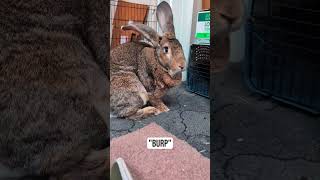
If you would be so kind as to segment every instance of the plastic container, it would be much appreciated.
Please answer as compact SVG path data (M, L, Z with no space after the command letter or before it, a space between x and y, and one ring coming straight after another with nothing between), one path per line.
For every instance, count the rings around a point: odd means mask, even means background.
M132 176L125 162L122 158L118 158L114 163L111 169L110 180L133 180Z
M198 94L205 97L209 97L210 72L210 46L206 45L196 45L194 44L191 46L189 63L187 71L187 82L186 89L191 92Z
M320 73L320 50L318 45L320 38L320 11L312 6L312 1L299 1L297 0L288 2L284 0L275 1L265 0L252 1L251 17L246 24L246 56L243 70L245 82L251 90L283 102L289 104L316 114L320 114L320 85L319 81Z
M210 46L208 45L198 45L192 44L190 50L191 51L190 53L189 66L198 68L201 71L205 71L203 72L209 73L210 69Z

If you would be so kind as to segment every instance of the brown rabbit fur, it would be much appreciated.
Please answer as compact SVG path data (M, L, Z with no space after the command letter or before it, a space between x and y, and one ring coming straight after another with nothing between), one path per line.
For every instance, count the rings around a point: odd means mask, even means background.
M185 66L185 59L181 45L177 39L175 38L171 7L165 2L161 2L157 8L157 16L161 29L165 32L163 36L159 36L156 31L145 25L130 23L122 28L124 30L132 30L136 31L146 38L147 44L140 42L132 42L121 45L111 51L111 59L110 63L111 75L111 100L110 104L112 112L119 117L125 117L131 119L139 119L165 112L169 110L161 99L168 89L181 83L181 72ZM146 106L149 101L150 106Z
M103 0L62 0L58 1L40 0L1 0L0 5L0 140L0 179L5 179L11 177L19 178L25 176L40 176L59 179L79 179L79 175L89 179L104 179L108 177L107 171L108 151L108 113L107 78L108 74L106 60L108 49L106 41L108 30L107 2Z
M230 39L231 33L239 29L243 23L245 18L244 7L244 0L214 0L213 7L210 12L214 15L213 16L214 21L211 23L213 31L211 39L213 43L214 47L214 58L212 67L214 72L220 72L224 70L228 64L230 52Z

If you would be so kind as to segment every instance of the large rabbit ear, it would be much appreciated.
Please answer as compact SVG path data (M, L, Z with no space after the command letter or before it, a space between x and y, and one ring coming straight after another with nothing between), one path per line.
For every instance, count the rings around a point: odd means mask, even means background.
M174 37L175 35L175 31L173 23L173 14L170 6L167 2L163 1L157 7L156 13L158 22L160 26L161 30L162 28L163 33L171 33Z
M150 27L144 24L135 23L131 22L129 22L128 25L125 25L120 28L123 30L132 30L137 32L143 36L149 43L147 43L151 45L151 46L155 47L159 45L159 36L157 32Z

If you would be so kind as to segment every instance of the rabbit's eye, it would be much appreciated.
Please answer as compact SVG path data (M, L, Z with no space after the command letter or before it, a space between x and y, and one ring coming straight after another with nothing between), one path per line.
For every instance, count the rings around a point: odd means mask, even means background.
M164 47L163 49L164 53L168 53L168 47Z

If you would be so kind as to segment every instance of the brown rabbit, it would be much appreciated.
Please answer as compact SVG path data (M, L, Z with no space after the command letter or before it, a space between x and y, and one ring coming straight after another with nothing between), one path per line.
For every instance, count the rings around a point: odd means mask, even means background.
M219 72L224 70L227 65L229 60L230 50L230 37L231 33L239 29L243 23L245 18L244 7L244 0L214 0L213 7L210 12L213 14L213 23L211 23L213 31L211 39L212 39L214 47L213 52L214 50L213 71L214 72Z
M38 0L2 0L0 4L0 109L0 179L28 177L45 177L55 179L108 179L108 129L107 125L108 119L107 72L106 59L108 51L106 40L108 31L107 4L104 0L62 0L58 1Z
M119 117L126 117L130 119L139 119L164 112L169 110L163 102L161 98L169 88L178 85L181 81L181 72L185 66L185 59L181 45L175 37L172 12L168 3L162 1L157 8L157 18L164 35L160 36L155 30L143 24L137 24L131 23L121 28L124 30L134 30L141 34L145 39L147 43L139 42L132 42L121 45L111 51L111 60L110 64L111 76L111 85L110 90L111 95L110 104L112 113ZM146 106L149 101L151 106Z

